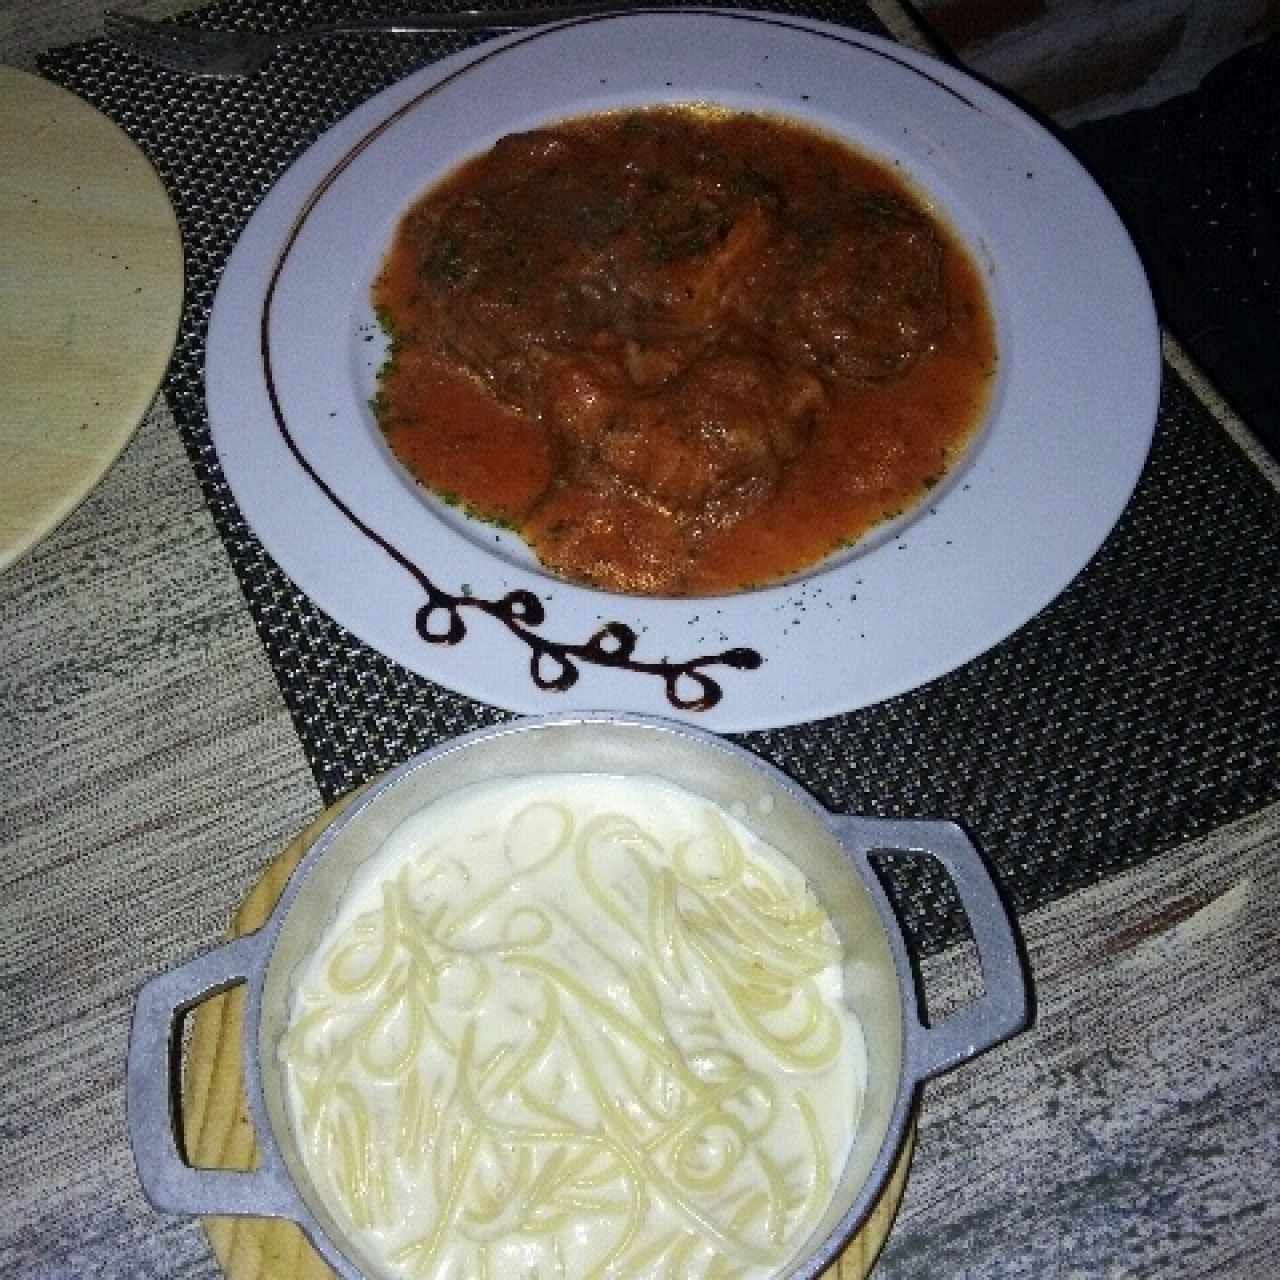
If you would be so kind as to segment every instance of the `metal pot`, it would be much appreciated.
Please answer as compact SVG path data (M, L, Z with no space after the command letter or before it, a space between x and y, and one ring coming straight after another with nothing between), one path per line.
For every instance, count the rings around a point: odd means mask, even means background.
M901 1144L919 1085L1021 1030L1028 1017L1027 983L1013 924L975 847L954 823L929 820L885 820L832 814L775 768L717 736L662 720L614 714L573 714L516 721L463 736L416 757L383 778L327 828L296 869L266 926L150 981L138 995L127 1067L129 1128L140 1178L148 1198L161 1210L200 1215L247 1215L293 1219L340 1276L358 1280L374 1273L317 1196L299 1153L287 1113L276 1047L287 1025L293 973L324 930L357 869L407 816L462 786L486 779L553 772L657 776L716 802L790 857L807 876L846 946L846 997L863 1024L868 1052L868 1088L855 1141L831 1204L800 1257L785 1273L787 1280L811 1280L833 1263L877 1200ZM261 1157L259 1169L245 1173L190 1168L180 1156L173 1131L175 1023L181 1013L242 979L247 984L244 1075ZM933 857L948 871L968 917L986 989L982 996L933 1027L925 1024L900 927L870 861L882 850Z

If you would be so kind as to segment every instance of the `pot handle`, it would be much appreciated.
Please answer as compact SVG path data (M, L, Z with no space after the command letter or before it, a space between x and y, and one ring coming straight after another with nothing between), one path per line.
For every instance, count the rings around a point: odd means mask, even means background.
M246 1172L195 1168L187 1163L179 1149L176 1124L179 1074L175 1038L179 1015L255 973L264 941L259 934L250 934L219 947L147 982L138 995L131 1031L127 1071L127 1111L129 1132L139 1177L148 1200L159 1210L197 1215L243 1215L297 1219L303 1210L271 1135L258 1133L260 1168Z
M1020 942L1011 916L978 849L959 825L949 821L847 817L836 820L843 845L860 861L887 908L888 902L870 859L875 852L889 852L932 857L943 865L958 893L973 936L985 989L983 994L936 1025L925 1024L919 993L915 994L913 1015L906 1018L907 1059L917 1080L924 1080L942 1073L1005 1040L1028 1025L1030 1009L1029 985Z

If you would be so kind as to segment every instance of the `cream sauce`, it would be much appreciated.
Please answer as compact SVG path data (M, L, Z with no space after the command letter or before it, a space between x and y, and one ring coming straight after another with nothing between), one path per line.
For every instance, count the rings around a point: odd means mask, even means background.
M280 1046L291 1112L303 1156L320 1194L362 1252L379 1260L383 1274L436 1280L768 1277L792 1260L827 1206L852 1141L865 1085L866 1055L860 1025L843 1001L842 954L832 925L794 864L713 803L657 779L583 775L543 775L478 784L425 808L402 824L360 873L295 981L290 1028Z

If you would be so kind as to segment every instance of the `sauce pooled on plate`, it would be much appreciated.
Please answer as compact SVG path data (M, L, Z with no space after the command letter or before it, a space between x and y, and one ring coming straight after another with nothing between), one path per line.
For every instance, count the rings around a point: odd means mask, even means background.
M771 117L683 106L607 113L505 138L428 192L404 217L375 289L375 302L394 339L376 407L389 447L422 484L480 517L517 528L549 570L573 580L621 592L700 596L742 590L801 571L916 503L959 458L981 419L995 365L994 328L978 271L954 235L890 167L808 127Z

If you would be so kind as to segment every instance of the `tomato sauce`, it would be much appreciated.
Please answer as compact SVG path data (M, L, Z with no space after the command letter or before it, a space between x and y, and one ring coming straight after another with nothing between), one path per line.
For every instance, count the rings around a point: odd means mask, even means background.
M890 167L806 126L778 119L689 108L611 114L516 138L500 166L500 148L463 166L407 214L375 288L375 303L395 339L378 396L379 420L390 448L422 485L480 518L519 530L551 570L608 589L709 596L747 589L802 572L917 503L957 461L982 420L997 363L994 325L980 271L957 236ZM705 417L689 429L668 419L685 403ZM571 385L579 398L565 414L548 387ZM842 209L865 225L869 250L840 222ZM847 278L862 270L869 281L870 302L850 292ZM520 225L493 231L494 218L508 207ZM896 256L906 280L900 286L881 264ZM634 459L644 441L672 458ZM591 415L602 402L612 416L602 426ZM508 255L485 276L484 256ZM670 473L694 478L673 488ZM771 423L790 414L780 436ZM519 246L522 228L536 244Z

